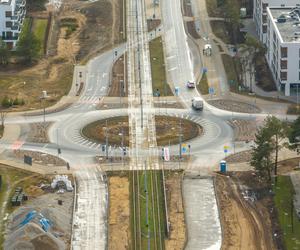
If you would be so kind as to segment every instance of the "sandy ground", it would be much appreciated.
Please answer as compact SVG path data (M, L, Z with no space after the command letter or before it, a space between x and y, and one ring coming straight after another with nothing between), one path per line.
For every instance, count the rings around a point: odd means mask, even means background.
M18 65L11 65L0 71L1 83L3 86L0 96L0 100L5 96L22 99L26 100L25 105L11 108L10 111L16 111L25 110L29 108L41 108L41 102L39 98L42 90L46 90L50 97L46 99L45 106L53 105L56 102L63 96L67 94L71 85L73 73L73 65L82 62L86 62L92 57L115 45L121 41L122 23L120 22L121 8L120 4L123 0L103 0L94 2L74 0L64 0L61 10L53 15L53 25L51 26L47 54L35 64L30 66ZM60 19L69 18L76 19L77 29L68 37L65 36L66 27L60 27ZM49 15L45 12L31 13L32 16L41 15Z
M115 250L129 249L130 242L131 238L130 233L130 225L129 194L129 183L128 178L124 177L113 176L109 178L109 229L108 249Z
M184 216L184 212L182 198L182 191L181 193L182 185L182 174L178 173L174 173L166 178L167 202L169 215L170 229L170 235L169 239L165 240L165 250L179 250L184 249L185 242L186 238L186 232Z
M272 241L272 237L270 231L271 223L268 217L263 215L263 207L260 208L260 204L255 204L256 208L242 197L235 182L229 177L218 175L216 178L216 193L218 198L221 215L221 219L223 234L222 250L237 249L275 249Z

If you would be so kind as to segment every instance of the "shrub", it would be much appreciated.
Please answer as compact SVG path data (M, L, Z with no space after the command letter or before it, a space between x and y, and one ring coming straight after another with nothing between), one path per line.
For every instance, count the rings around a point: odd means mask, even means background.
M11 99L9 99L6 95L2 100L1 104L2 106L3 107L8 108L12 106L12 102Z

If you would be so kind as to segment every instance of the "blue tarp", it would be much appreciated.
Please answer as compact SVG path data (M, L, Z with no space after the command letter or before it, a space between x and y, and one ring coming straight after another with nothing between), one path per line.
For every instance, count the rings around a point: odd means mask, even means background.
M26 225L28 223L33 219L36 217L37 212L34 210L32 211L31 211L27 214L25 218L20 224L22 226Z

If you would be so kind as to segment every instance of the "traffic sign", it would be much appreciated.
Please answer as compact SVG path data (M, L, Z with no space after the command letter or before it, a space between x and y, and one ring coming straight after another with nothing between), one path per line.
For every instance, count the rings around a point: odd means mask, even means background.
M229 148L229 146L225 145L224 148L224 153L227 153Z
M187 144L182 144L182 153L186 153L187 151Z
M214 88L213 87L209 87L209 94L214 94Z
M165 161L170 161L170 155L169 148L168 147L164 147L163 150L163 156Z

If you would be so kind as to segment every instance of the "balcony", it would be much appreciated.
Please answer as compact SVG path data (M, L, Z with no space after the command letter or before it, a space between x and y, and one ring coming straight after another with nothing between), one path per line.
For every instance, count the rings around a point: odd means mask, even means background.
M18 30L19 31L20 26L19 25L15 25L11 27L11 30L15 30L14 31Z
M16 7L25 7L26 3L26 1L24 0L17 0L16 3Z
M3 36L0 38L4 41L14 41L18 40L18 36L5 36L7 37Z

